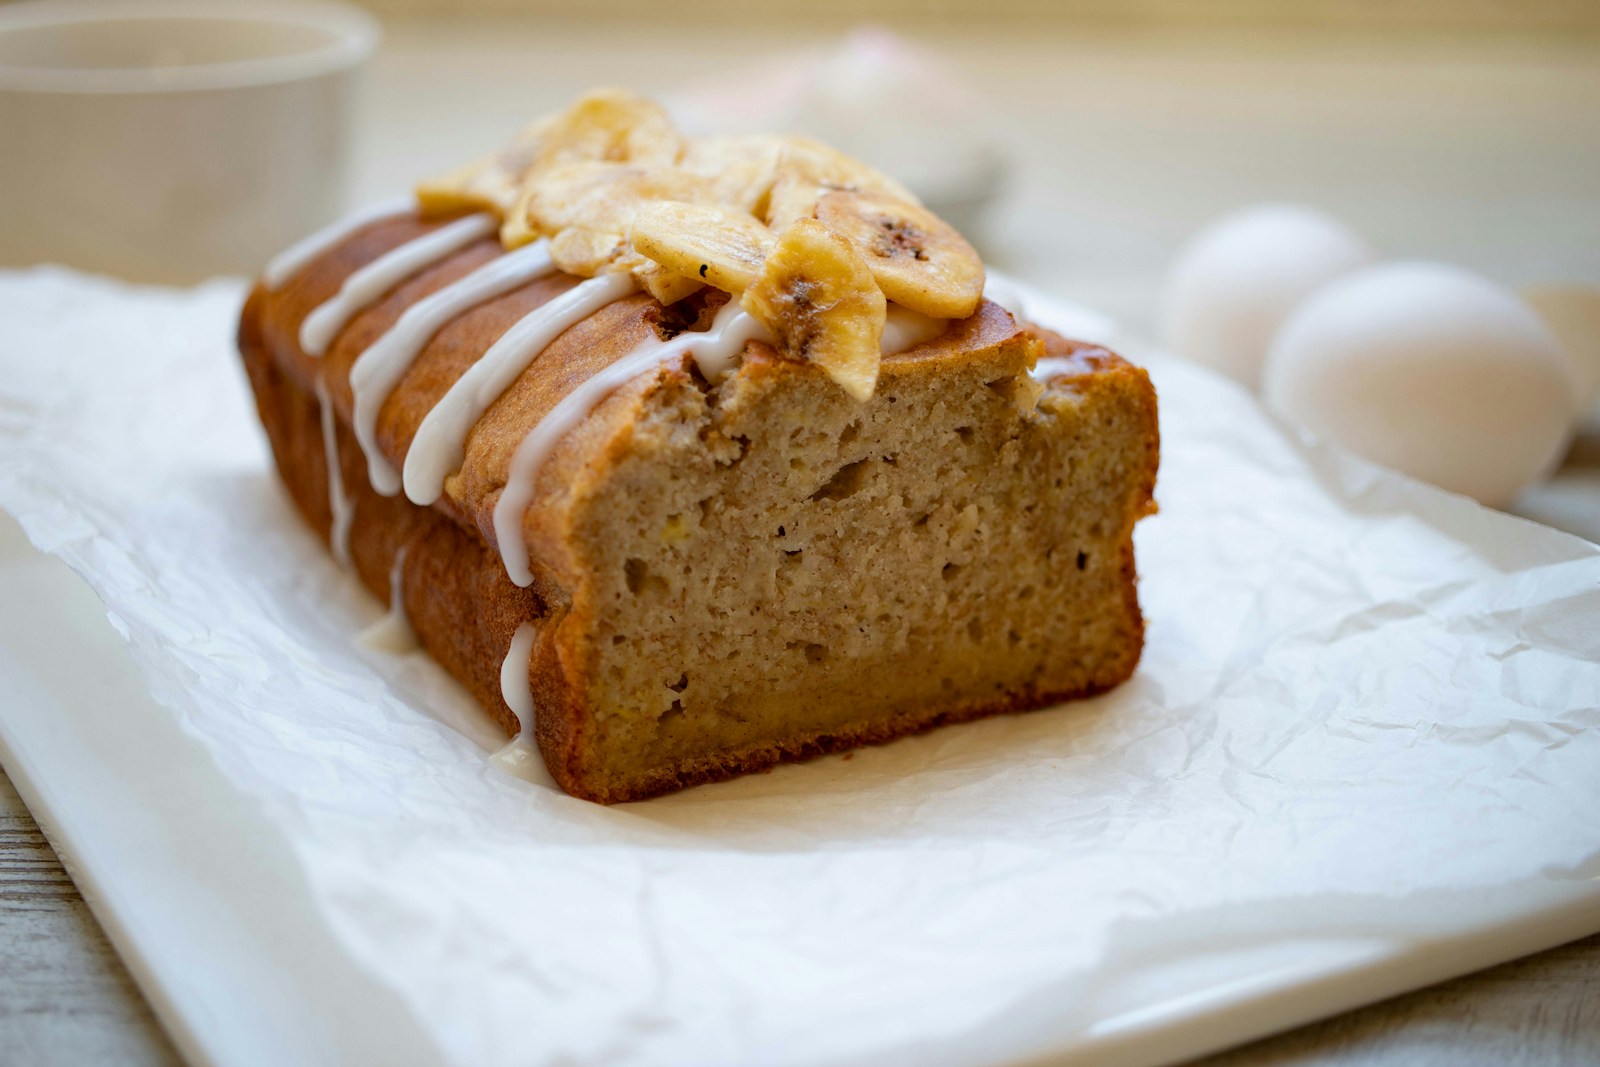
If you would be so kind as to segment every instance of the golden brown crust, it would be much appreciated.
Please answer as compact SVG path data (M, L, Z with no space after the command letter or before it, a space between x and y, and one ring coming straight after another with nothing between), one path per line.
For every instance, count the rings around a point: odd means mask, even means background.
M509 735L518 722L500 694L500 662L519 623L535 621L539 631L529 667L537 707L536 738L554 777L571 794L606 803L636 799L958 722L1000 713L1024 711L1102 691L1131 675L1141 649L1131 532L1143 506L1126 516L1121 563L1128 609L1138 631L1106 682L1072 690L1019 689L992 699L930 707L671 767L619 793L597 785L581 762L595 714L584 703L579 644L571 637L585 622L568 616L580 565L566 548L566 506L589 475L625 449L643 398L655 391L696 388L688 364L665 367L621 389L560 445L541 473L540 491L525 521L536 577L533 589L518 588L506 577L494 540L492 513L517 443L568 391L652 334L662 309L644 295L626 299L567 332L541 356L472 430L461 472L447 481L445 496L431 508L377 494L368 484L365 461L352 435L349 373L356 356L414 303L499 254L493 239L481 241L403 284L355 318L321 361L305 355L297 342L299 323L357 267L437 224L407 218L375 223L318 259L279 292L254 291L241 318L239 344L279 469L295 503L312 527L326 537L332 523L315 382L323 375L336 412L339 462L354 509L349 548L356 572L375 596L388 596L390 571L400 551L404 607L423 646L487 708ZM447 325L423 350L379 414L377 439L384 456L398 468L422 418L448 387L510 324L577 281L558 274L488 302ZM1075 358L1083 372L1056 376L1057 384L1080 392L1115 391L1139 411L1149 445L1135 498L1151 500L1158 452L1155 398L1144 371L1107 352L1043 334L1048 354ZM943 364L972 360L974 351L1031 353L1040 347L1004 311L989 303L936 341L884 362L883 376L940 373ZM821 373L756 344L746 358L750 374Z
M400 572L403 606L423 647L466 687L508 733L516 731L517 719L501 698L498 683L498 662L518 625L545 613L537 595L506 580L493 553L441 510L416 507L401 497L383 497L369 487L360 450L348 429L341 423L336 429L341 470L354 511L348 546L356 575L376 597L387 599L396 556L405 550ZM327 539L332 525L327 466L323 452L320 406L314 392L297 382L263 342L259 330L259 292L246 307L238 339L259 412L291 500L314 530Z

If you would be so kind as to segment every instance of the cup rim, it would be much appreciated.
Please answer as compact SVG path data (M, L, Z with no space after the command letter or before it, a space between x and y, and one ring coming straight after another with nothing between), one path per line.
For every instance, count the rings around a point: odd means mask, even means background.
M228 4L205 0L155 0L135 5L116 0L27 0L12 4L0 4L0 33L43 26L67 26L86 23L181 19L269 23L307 27L327 33L327 42L291 54L162 68L158 79L151 68L22 67L0 63L0 91L99 94L173 93L254 87L306 80L356 67L372 55L382 35L378 20L359 8L334 0L237 0Z

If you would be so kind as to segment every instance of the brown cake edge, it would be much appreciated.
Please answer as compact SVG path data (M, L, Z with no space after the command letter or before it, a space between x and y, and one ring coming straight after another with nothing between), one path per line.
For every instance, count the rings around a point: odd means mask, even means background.
M1067 690L1023 690L980 702L938 705L830 732L794 737L736 752L684 761L623 784L592 782L574 770L587 717L565 672L547 607L533 590L517 587L506 578L498 553L471 530L439 509L414 505L402 496L386 497L370 488L359 447L342 420L336 420L335 431L345 490L354 510L348 542L353 570L373 596L387 600L397 555L406 550L398 569L403 607L421 646L472 694L510 737L518 731L518 719L501 694L500 677L504 653L520 623L533 621L541 630L529 662L530 681L538 710L535 739L554 778L571 795L605 804L634 801L864 746L882 744L946 725L1043 708L1109 691L1133 674L1142 653L1144 624L1138 604L1130 518L1120 554L1123 585L1136 633L1110 681ZM319 536L328 541L333 521L319 399L280 365L259 333L259 302L253 297L240 319L239 347L280 475L298 512ZM1084 375L1143 372L1106 352L1084 362ZM1148 415L1152 460L1147 478L1153 485L1157 443L1153 395ZM1053 339L1053 354L1071 352L1079 347Z

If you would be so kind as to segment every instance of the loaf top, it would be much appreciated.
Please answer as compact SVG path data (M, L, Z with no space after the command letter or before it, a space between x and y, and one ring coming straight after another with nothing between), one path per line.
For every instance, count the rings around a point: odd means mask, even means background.
M708 287L728 294L768 329L784 352L818 364L858 400L872 394L889 301L915 314L957 320L976 312L984 287L984 266L970 244L889 176L818 142L798 136L685 137L658 104L628 93L602 90L583 97L565 112L536 121L498 152L421 184L416 195L428 218L479 210L497 218L501 243L510 250L545 238L555 265L578 277L624 272L665 305Z
M688 138L678 133L658 106L629 94L601 91L528 128L503 150L421 185L412 198L374 206L294 246L271 263L244 311L240 339L265 345L293 376L323 397L328 412L355 430L374 489L444 510L500 551L511 579L559 598L561 508L621 451L641 445L649 413L673 409L682 432L714 434L730 406L791 375L820 375L858 405L871 403L882 379L983 366L986 381L1011 383L1026 404L1039 394L1028 373L1046 349L1043 336L983 297L984 269L972 247L889 177L810 140L778 137ZM1103 373L1109 365L1085 363L1072 374Z
M641 291L613 300L559 334L533 358L466 430L461 453L435 497L415 502L433 504L483 535L493 547L499 544L493 515L519 443L601 372L691 334L733 303L712 290L667 307ZM395 332L408 312L505 258L496 238L487 235L409 277L355 313L321 355L308 353L300 341L306 322L364 268L449 224L404 214L369 223L311 261L277 290L260 283L247 301L240 330L256 337L303 388L320 389L339 421L356 427L361 361ZM446 323L421 345L376 407L369 458L396 471L404 468L423 422L511 328L583 283L566 273L551 273L477 304ZM737 374L712 388L689 352L663 360L654 359L594 405L582 404L583 425L570 426L537 479L554 491L564 484L575 456L587 455L587 443L615 438L649 406L686 389L715 398L784 375L821 375L826 371L758 337L739 346ZM976 313L903 350L880 357L879 375L935 375L975 361L994 363L994 377L1023 375L1044 348L1000 306L985 300Z

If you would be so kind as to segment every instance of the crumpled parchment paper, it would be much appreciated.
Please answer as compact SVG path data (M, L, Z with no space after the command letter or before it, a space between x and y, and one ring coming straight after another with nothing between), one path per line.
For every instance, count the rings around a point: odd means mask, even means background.
M1081 1048L1111 1017L1207 981L1206 959L1238 947L1353 936L1392 946L1492 923L1550 892L1600 893L1600 558L1596 546L1443 494L1295 439L1234 386L1178 362L1154 363L1162 414L1161 514L1139 526L1137 547L1149 643L1135 679L1102 699L975 724L632 806L604 809L507 776L485 762L499 737L484 715L421 653L398 658L358 646L352 636L382 612L302 526L277 484L231 342L241 287L219 282L186 292L139 289L42 268L0 276L0 497L39 547L63 557L97 589L160 700L282 828L342 949L402 998L448 1060L463 1064L980 1064Z

